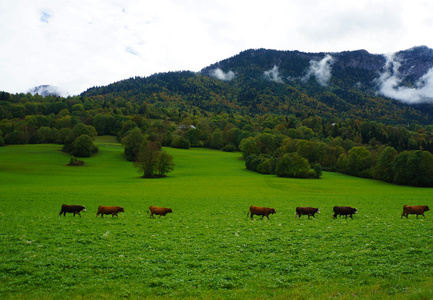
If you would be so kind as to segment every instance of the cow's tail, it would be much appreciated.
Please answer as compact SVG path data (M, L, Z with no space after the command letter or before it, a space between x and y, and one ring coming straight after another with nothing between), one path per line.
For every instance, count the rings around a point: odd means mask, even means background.
M247 213L247 217L249 217L250 213L250 209Z

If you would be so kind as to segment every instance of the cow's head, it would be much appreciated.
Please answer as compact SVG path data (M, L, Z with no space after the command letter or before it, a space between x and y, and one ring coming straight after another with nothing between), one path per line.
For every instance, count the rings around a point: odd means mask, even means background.
M427 205L424 207L424 211L429 211L430 210L428 206Z
M168 213L172 213L173 212L171 208L168 208L167 211Z
M82 206L81 211L86 212L85 206Z
M320 214L320 209L318 208L316 208L316 213L319 214Z
M353 214L357 214L358 212L356 208L352 208L353 210Z
M123 207L119 207L119 212L124 212L124 208Z
M276 212L277 211L273 208L271 208L270 211L271 214L275 214Z

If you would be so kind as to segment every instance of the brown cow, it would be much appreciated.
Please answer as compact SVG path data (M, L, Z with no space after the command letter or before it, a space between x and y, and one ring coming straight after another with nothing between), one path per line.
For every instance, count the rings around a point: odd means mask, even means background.
M159 215L159 219L161 216L161 215L165 217L167 213L172 213L172 209L171 208L159 207L154 206L150 206L147 212L151 211L150 212L150 217L153 218L155 217L152 215Z
M333 209L334 213L333 218L336 219L337 217L337 215L345 215L347 220L347 216L349 215L349 217L353 219L352 214L357 214L357 209L355 208L350 207L346 206L335 206Z
M63 204L60 211L59 216L63 214L65 217L66 215L66 213L71 213L75 214L73 215L74 217L76 213L77 214L81 217L80 213L81 211L85 212L86 211L85 206L75 205L69 205Z
M252 217L255 215L260 215L263 217L261 218L262 220L265 215L269 221L269 214L275 214L276 212L277 211L273 208L264 207L250 206L249 212L247 213L247 217L250 213L251 215L251 220L255 219Z
M414 206L404 205L403 208L403 212L401 216L401 218L404 216L408 217L409 214L416 214L418 219L418 215L423 215L425 219L424 211L425 212L430 210L428 206Z
M112 216L113 218L115 214L118 218L118 213L120 212L124 212L124 208L123 207L115 206L99 206L98 208L97 217L100 213L101 215L102 219L104 214L112 214Z
M296 210L295 219L298 215L300 219L301 217L301 215L308 215L308 217L309 219L311 215L312 216L315 218L315 214L317 213L320 214L320 212L319 208L307 207L297 207Z

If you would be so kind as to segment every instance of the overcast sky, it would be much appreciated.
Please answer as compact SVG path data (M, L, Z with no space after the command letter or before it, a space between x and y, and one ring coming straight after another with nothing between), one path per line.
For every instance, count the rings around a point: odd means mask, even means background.
M46 84L59 87L67 95L76 95L93 86L99 86L135 76L147 76L160 72L184 70L198 71L207 66L251 48L260 48L314 52L334 52L365 49L371 53L391 53L421 45L433 48L433 0L355 0L260 0L84 0L0 0L0 90L12 93L26 92L32 87Z

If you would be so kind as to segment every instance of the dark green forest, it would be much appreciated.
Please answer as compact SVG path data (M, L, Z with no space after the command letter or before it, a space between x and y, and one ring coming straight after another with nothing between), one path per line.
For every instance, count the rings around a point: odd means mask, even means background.
M355 176L378 179L398 184L418 186L433 186L433 143L432 130L433 112L431 104L411 106L392 99L378 96L366 85L366 89L356 89L351 83L364 79L369 82L373 71L359 69L347 71L341 76L342 68L336 69L329 85L324 88L312 79L303 83L295 79L277 82L264 78L263 71L275 65L275 56L260 52L253 54L258 63L253 64L244 57L252 57L250 50L217 65L236 72L235 78L229 81L219 80L209 75L214 65L197 73L186 71L155 74L146 78L135 77L102 87L93 87L80 95L69 97L46 96L0 92L0 145L54 143L63 145L62 150L76 157L88 157L98 152L93 139L98 135L115 135L125 148L125 159L135 161L146 144L152 142L160 146L181 148L204 147L226 151L241 151L247 168L252 171L284 177L320 178L322 170L340 172ZM287 68L280 71L291 70L291 74L284 74L284 78L296 78L309 62L305 60L286 60Z

